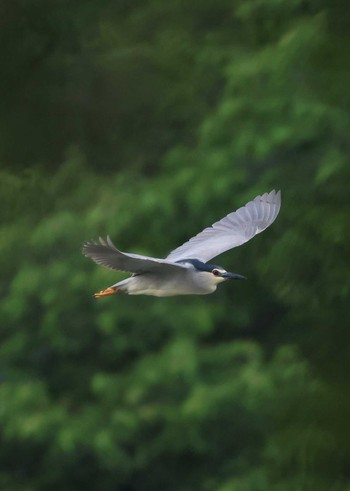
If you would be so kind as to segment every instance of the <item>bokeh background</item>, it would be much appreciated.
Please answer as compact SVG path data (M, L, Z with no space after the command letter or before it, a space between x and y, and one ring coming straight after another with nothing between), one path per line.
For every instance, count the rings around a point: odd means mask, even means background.
M1 275L0 320L0 489L6 491L350 491L350 332L349 328L350 160L350 5L348 0L170 0L53 0L2 0L0 7L0 163ZM164 298L115 296L95 301L90 295L125 276L94 265L79 253L83 241L109 234L120 249L162 257L201 229L260 194L275 188L282 190L282 210L273 226L246 245L223 255L216 261L227 269L246 275L250 281L225 284L212 296Z

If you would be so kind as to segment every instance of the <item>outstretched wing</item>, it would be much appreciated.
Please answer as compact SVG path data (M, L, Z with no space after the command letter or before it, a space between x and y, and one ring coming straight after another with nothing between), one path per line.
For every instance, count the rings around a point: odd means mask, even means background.
M236 247L246 242L259 233L266 229L276 218L280 209L281 201L281 193L274 190L259 196L236 211L229 214L225 217L204 230L179 247L174 250L167 256L166 260L171 261L177 261L188 258L194 258L205 262L232 248Z
M94 262L107 268L125 272L139 274L149 272L155 272L164 274L177 272L185 267L182 265L173 263L163 259L158 259L140 255L121 252L114 246L109 236L107 236L107 242L100 238L99 243L93 242L88 242L83 245L82 252L85 256L91 258Z

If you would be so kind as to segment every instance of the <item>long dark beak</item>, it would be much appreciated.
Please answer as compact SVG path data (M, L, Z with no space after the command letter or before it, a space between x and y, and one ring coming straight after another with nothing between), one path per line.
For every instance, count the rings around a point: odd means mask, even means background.
M248 279L246 277L239 274L232 273L228 272L227 272L223 274L222 273L222 277L226 279L244 280Z

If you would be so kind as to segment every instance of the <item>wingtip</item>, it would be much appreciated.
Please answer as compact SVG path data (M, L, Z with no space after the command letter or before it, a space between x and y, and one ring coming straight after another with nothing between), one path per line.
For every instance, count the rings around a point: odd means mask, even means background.
M253 200L261 201L264 201L269 202L273 204L279 203L281 200L281 190L277 190L273 189L269 192L265 192L264 194L256 196L257 197Z
M99 237L97 241L95 240L85 241L82 246L81 249L82 254L86 256L87 257L89 257L89 248L96 246L100 246L112 248L116 250L117 250L111 240L109 235L108 234L106 240L101 237Z
M277 190L273 189L270 194L275 197L279 198L281 194L281 192L278 188Z
M275 204L279 203L281 200L281 190L277 190L273 189L268 193L266 193L260 197L269 200L271 200L272 203Z
M87 257L87 248L92 244L91 240L89 243L89 241L85 241L82 246L81 249L82 254L86 257Z
M87 247L96 245L97 244L95 240L91 239L89 240L84 241L82 246L82 250L87 248Z

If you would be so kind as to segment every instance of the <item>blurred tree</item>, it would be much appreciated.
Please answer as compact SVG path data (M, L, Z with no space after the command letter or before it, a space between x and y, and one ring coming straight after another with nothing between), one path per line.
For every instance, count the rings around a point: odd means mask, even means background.
M344 51L349 35L349 10L345 2L266 0L171 2L51 2L3 1L0 55L4 75L0 81L4 99L0 117L1 209L0 388L0 487L7 491L74 490L295 491L345 491L349 489L350 401L347 388L350 336L346 318L350 284L346 272L349 243L349 200L347 186L349 174L349 60ZM266 234L218 260L227 268L249 276L246 285L225 285L213 297L156 299L124 296L94 303L90 294L119 276L85 261L78 251L83 240L109 233L121 249L164 256L171 248L251 198L274 187L282 187L283 205L278 221Z

